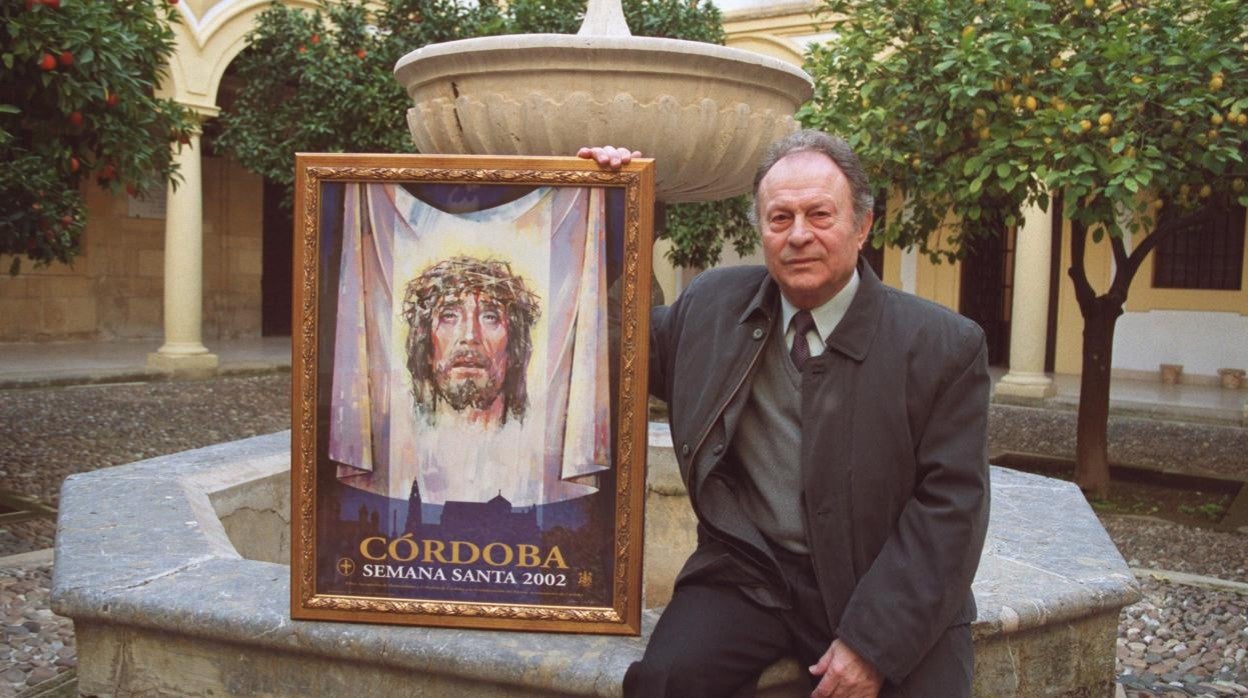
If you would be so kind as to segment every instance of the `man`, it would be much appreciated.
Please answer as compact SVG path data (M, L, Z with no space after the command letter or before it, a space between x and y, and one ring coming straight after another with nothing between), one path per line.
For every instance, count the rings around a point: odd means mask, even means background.
M411 375L416 408L431 424L435 422L439 403L444 402L470 424L502 426L511 416L522 422L528 402L525 374L532 350L530 329L540 313L538 299L504 261L458 256L435 263L406 285L402 314L408 324L407 367Z
M755 174L754 197L766 266L711 270L699 276L671 307L656 308L652 317L650 392L668 401L675 452L697 517L699 545L679 574L672 600L656 627L643 659L628 669L624 693L637 696L730 696L756 681L763 668L786 655L808 664L816 696L967 696L971 690L972 652L969 624L976 617L971 585L985 535L988 506L986 423L989 390L984 335L974 323L934 304L885 287L858 255L871 227L873 199L861 165L846 143L819 132L799 131L775 144ZM581 150L605 167L619 167L640 154L615 147Z

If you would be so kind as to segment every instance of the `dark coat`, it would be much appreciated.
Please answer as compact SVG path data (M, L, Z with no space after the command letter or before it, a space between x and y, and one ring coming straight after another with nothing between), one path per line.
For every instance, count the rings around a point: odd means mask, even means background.
M949 628L972 622L976 612L970 588L980 557L988 519L986 432L990 385L983 332L973 322L935 304L884 286L865 263L859 262L861 283L847 313L828 339L825 353L808 361L802 371L801 503L815 572L834 635L876 666L892 684L901 684ZM736 475L729 449L753 371L780 312L779 289L761 266L711 270L697 277L672 306L656 308L652 315L650 392L669 403L672 436L680 468L699 522L699 546L680 573L677 583L709 573L734 582L759 603L786 608L788 591L768 545L737 503L732 484Z

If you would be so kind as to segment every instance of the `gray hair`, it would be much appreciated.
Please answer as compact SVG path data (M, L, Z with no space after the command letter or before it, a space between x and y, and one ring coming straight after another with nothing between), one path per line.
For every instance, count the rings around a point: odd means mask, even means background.
M874 206L874 200L866 172L857 156L845 141L818 130L807 129L794 132L775 142L771 145L758 166L753 180L753 194L750 206L750 217L760 229L762 228L761 213L758 209L758 193L762 181L776 163L788 155L800 152L812 152L825 155L838 167L850 185L855 223L860 226Z

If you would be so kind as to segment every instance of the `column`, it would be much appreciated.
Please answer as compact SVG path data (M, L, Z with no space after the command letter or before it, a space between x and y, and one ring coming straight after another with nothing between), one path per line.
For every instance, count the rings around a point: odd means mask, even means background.
M1052 379L1044 371L1050 285L1052 211L1028 205L1023 211L1023 223L1016 235L1013 295L1010 336L1009 372L995 385L995 394L1028 398L1045 398L1056 394Z
M183 181L175 189L172 184L168 185L165 232L163 313L164 343L157 352L148 355L148 366L177 372L214 370L218 365L218 357L208 352L202 341L203 289L203 198L200 141L198 130L191 135L189 144L174 144L174 157Z

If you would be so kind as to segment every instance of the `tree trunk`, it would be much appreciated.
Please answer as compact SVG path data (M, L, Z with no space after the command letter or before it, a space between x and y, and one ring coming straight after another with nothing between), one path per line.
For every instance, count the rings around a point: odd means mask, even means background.
M1122 312L1122 305L1108 296L1099 296L1083 310L1084 322L1082 368L1077 425L1075 481L1090 499L1103 499L1108 495L1110 482L1107 435L1113 338L1116 321Z
M1075 481L1090 499L1103 499L1108 495L1110 482L1108 458L1108 422L1113 340L1117 318L1123 314L1130 285L1145 258L1162 240L1198 220L1203 211L1199 210L1172 217L1166 216L1151 233L1138 241L1130 253L1121 238L1111 237L1109 241L1116 269L1108 291L1099 297L1089 282L1085 266L1085 255L1089 231L1086 225L1076 220L1071 221L1071 265L1067 272L1074 284L1075 295L1084 321L1081 382L1077 424Z

